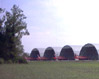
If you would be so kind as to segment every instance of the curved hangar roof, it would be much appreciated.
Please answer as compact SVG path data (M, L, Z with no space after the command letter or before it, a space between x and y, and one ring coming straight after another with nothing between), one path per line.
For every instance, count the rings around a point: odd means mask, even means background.
M97 50L93 44L87 43L89 44L84 45L81 50L79 56L82 56L87 57L88 60L98 60L98 54Z
M74 60L75 59L74 56L74 52L72 48L68 45L67 45L63 47L60 53L60 56L63 57L64 57L68 60Z
M36 48L34 48L31 53L30 56L30 57L34 58L38 58L40 55L39 50Z
M47 47L44 53L44 56L42 57L45 57L49 60L54 60L55 54L55 52L53 48L52 47L48 47L48 49Z

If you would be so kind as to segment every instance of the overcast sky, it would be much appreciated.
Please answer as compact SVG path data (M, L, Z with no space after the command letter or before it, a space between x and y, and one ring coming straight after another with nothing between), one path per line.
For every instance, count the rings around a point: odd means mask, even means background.
M27 27L30 33L30 35L29 36L25 36L22 38L22 42L24 46L25 51L30 53L33 48L45 48L49 46L56 47L62 47L65 45L83 45L87 43L94 43L99 44L99 0L0 0L0 7L7 9L5 10L10 10L13 5L15 4L19 6L24 12L24 13L27 17L27 19L26 21L28 26Z

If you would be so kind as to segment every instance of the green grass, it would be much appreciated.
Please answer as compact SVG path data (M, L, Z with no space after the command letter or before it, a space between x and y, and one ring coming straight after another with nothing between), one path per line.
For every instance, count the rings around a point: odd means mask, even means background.
M0 65L0 79L99 79L99 61L54 61L56 62L50 61L33 61L35 62L31 62L28 64L6 64Z

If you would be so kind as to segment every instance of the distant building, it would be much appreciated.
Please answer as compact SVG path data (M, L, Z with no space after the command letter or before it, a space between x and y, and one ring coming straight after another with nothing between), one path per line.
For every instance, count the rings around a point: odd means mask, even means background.
M74 60L75 58L74 52L72 48L69 46L67 45L63 47L60 53L59 59L62 60L60 59L69 60Z
M79 59L82 60L98 60L98 54L97 50L94 45L87 43L89 44L84 45L81 50L79 56L86 57L85 59Z
M36 48L34 48L31 53L30 56L32 59L33 60L37 60L40 56L39 50Z
M45 56L46 60L55 60L55 52L53 48L52 47L48 47L48 49L47 47L44 53L44 57L43 55L44 58Z

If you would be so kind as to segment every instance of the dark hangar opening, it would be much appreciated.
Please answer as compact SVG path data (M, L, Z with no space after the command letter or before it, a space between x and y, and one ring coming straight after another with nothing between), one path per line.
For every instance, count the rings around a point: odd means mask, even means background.
M67 60L74 60L75 59L74 52L72 48L69 46L67 45L63 47L60 53L60 57L63 57Z
M55 55L55 52L53 48L52 47L48 47L48 49L47 47L44 53L44 56L42 56L48 59L46 60L56 60L54 59Z
M94 45L87 43L89 44L84 45L81 50L80 53L79 57L80 56L83 56L88 58L84 60L98 60L98 54L97 50Z

